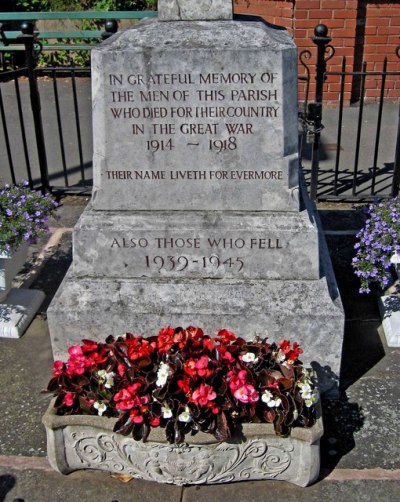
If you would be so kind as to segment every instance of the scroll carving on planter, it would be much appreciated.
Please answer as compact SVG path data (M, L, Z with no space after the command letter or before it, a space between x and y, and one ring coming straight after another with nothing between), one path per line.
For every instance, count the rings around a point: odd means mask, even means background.
M72 432L71 452L75 452L81 463L86 464L86 468L94 468L116 472L123 471L137 478L180 485L198 483L220 483L232 481L246 480L258 475L264 479L269 478L274 478L284 472L291 465L291 457L290 452L294 449L292 444L268 446L266 440L258 439L251 439L238 444L222 443L211 445L190 445L186 443L178 445L166 445L151 443L134 442L129 438L120 438L113 434L102 433L90 437L80 432Z

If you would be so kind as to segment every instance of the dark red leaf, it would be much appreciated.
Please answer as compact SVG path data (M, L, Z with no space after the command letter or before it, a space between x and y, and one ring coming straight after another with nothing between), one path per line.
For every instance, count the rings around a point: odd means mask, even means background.
M148 427L143 423L139 423L141 424L134 424L132 432L133 438L138 441L143 440L144 440L145 435L146 431L146 427ZM147 435L147 437L149 433L148 431Z
M54 404L54 408L58 409L64 405L64 394L59 394L56 399Z
M165 430L166 436L167 441L172 444L174 443L175 437L175 420L169 420L167 423Z
M136 366L140 369L143 369L151 365L152 365L152 361L149 356L145 356L138 358L135 362Z
M231 437L231 433L225 413L220 413L222 414L217 415L216 424L216 428L214 432L214 434L215 438L219 441L225 441Z
M281 390L288 390L292 388L294 382L293 381L291 378L280 378L278 381Z
M83 413L91 414L91 408L88 404L87 400L81 396L78 397L80 407Z
M74 379L74 383L80 387L82 387L88 385L89 385L90 381L89 380L86 376L82 375L77 375Z
M50 381L47 387L47 390L51 392L52 392L56 391L59 387L59 378L57 377L53 377Z
M129 435L131 432L135 424L133 422L129 415L129 413L127 413L122 416L116 423L113 430L114 432L119 433L125 435Z
M267 423L273 423L275 419L276 414L275 410L271 409L268 410L264 412L264 417Z
M293 380L295 376L294 366L292 365L286 365L280 364L279 366L280 370L284 376L284 377L288 379Z

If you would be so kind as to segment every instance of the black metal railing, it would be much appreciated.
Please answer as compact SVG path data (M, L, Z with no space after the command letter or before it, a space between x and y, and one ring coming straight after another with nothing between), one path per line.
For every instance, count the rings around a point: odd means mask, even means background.
M87 102L84 110L79 97L79 91L82 87L82 79L85 78L86 85L83 99L90 100L90 91L86 88L90 87L90 69L71 66L67 67L52 67L36 69L37 77L46 77L45 81L40 78L42 85L42 93L52 97L54 104L53 110L47 110L47 116L50 124L54 124L54 130L49 127L48 136L52 135L53 141L51 170L49 175L52 192L73 191L81 192L90 191L92 185L91 162L92 155L91 106ZM47 83L46 93L44 87Z
M326 201L365 201L396 196L399 192L400 174L400 107L398 115L390 125L391 129L397 132L391 145L392 153L391 161L380 166L378 161L381 145L387 76L400 76L400 71L388 71L388 59L385 57L381 71L369 71L365 61L360 72L346 71L346 57L342 58L341 72L326 71L326 63L334 54L334 48L329 45L331 39L327 35L327 28L323 25L318 25L313 40L317 45L317 60L315 72L316 84L315 101L308 104L307 110L302 117L303 134L311 145L311 152L307 155L312 159L308 162L303 154L302 163L309 186L310 195L313 200ZM320 139L324 128L322 117L324 86L331 76L340 76L340 82L338 116L336 127L336 134L333 130L329 133L336 138L336 143L328 145L334 147L335 157L321 168L321 157L324 150L324 141ZM352 122L346 121L353 142L347 147L348 153L343 166L342 162L345 92L346 80L355 77L360 78L360 93L358 99L358 116L354 124L355 113L351 116ZM368 138L362 143L362 137L366 130L364 117L367 78L379 79L379 96L374 108L375 131L369 124ZM364 154L373 144L370 161ZM363 165L359 157L362 151L364 153ZM391 103L392 110L398 105ZM304 64L302 60L303 51L300 55L300 61ZM354 153L353 159L348 155ZM396 53L399 57L399 48Z
M312 200L364 200L376 197L389 197L399 194L400 174L400 112L391 125L392 130L397 127L397 135L393 142L393 157L383 168L379 163L385 107L385 95L387 76L400 76L400 72L388 71L386 59L381 72L369 71L365 62L360 72L346 72L346 57L342 61L341 72L327 72L327 62L335 54L326 26L317 25L313 41L317 47L316 65L311 66L312 53L308 50L302 51L298 57L305 71L298 79L305 85L305 101L299 115L302 133L302 165ZM27 179L32 187L63 193L89 193L92 186L92 136L90 92L90 68L76 67L72 64L42 68L37 67L37 56L42 48L30 23L26 22L21 25L22 35L17 39L25 54L26 64L20 68L0 72L0 183L5 181L14 183L22 179ZM337 140L332 145L336 155L328 161L322 157L327 146L323 121L323 102L325 85L331 76L340 77L339 105L337 121L330 134ZM369 136L368 142L373 144L372 160L367 162L363 156L366 146L363 140L366 84L371 77L380 79L380 91L376 109L376 128L373 139ZM359 109L345 108L346 81L355 77L360 79ZM354 158L344 157L343 146L348 137L343 137L344 124L348 122L349 111L356 122L352 125L354 140L350 147ZM115 20L108 20L103 38L110 36L117 28ZM314 99L310 101L310 81L315 78L316 82ZM383 190L382 178L387 181Z
M0 172L0 182L17 182L23 179L27 179L31 187L54 192L58 191L89 192L92 186L91 165L92 150L91 135L91 106L83 110L78 96L81 85L76 84L79 77L86 77L90 83L90 67L76 67L71 64L64 66L52 66L41 68L37 66L37 57L42 48L32 23L24 21L21 25L21 34L14 43L19 43L25 54L25 67L0 71L0 164L2 168ZM102 39L107 38L117 31L117 24L115 20L108 20L105 24L106 31L102 32ZM60 82L63 82L62 100L59 91ZM90 99L90 92L86 92L84 99ZM68 106L63 109L62 103L68 102ZM3 96L3 89L7 94L7 100ZM49 87L50 82L52 86L52 93ZM83 131L82 122L86 125Z

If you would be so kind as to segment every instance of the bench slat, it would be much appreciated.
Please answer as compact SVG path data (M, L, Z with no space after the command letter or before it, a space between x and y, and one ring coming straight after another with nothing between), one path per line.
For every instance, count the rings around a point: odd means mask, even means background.
M69 12L0 12L0 21L28 21L45 20L74 19L135 19L142 19L146 17L152 17L157 16L157 11L75 11Z

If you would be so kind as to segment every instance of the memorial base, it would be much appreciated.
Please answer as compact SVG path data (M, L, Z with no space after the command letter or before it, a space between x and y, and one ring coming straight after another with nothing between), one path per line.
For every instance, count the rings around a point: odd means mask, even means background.
M48 319L55 359L66 359L69 345L79 344L83 338L103 341L109 335L119 336L129 331L145 336L155 335L163 327L192 325L202 327L206 333L212 334L219 329L226 328L246 339L252 339L257 335L275 341L285 338L298 342L305 351L301 359L306 364L322 363L337 375L339 374L343 327L343 313L339 297L334 303L328 291L326 278L314 281L234 280L187 280L78 278L71 269L66 276L48 311ZM321 380L321 392L331 385L317 369L318 376Z

